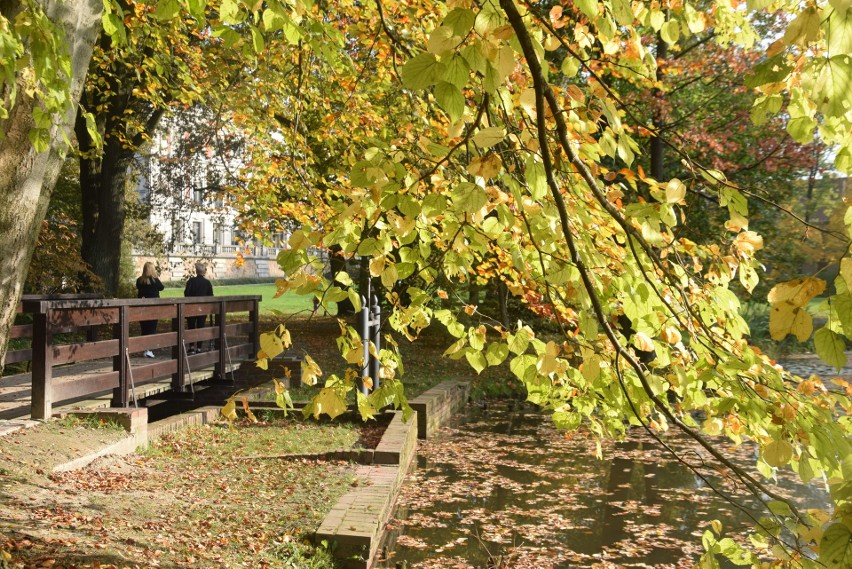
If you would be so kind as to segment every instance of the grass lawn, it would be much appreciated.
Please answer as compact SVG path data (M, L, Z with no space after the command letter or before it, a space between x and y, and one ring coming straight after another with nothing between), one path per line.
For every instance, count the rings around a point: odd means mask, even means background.
M311 297L298 295L293 293L286 293L278 298L273 298L277 287L272 283L266 284L257 284L226 286L214 286L214 295L219 296L261 295L262 299L260 306L261 313L273 314L277 311L283 314L292 314L303 312L309 314L312 310L312 304ZM161 292L161 297L170 298L183 297L183 288L167 288Z

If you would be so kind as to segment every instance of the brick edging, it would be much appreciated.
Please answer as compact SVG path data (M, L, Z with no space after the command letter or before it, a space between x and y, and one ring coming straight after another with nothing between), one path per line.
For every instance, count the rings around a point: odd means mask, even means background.
M469 396L469 383L460 381L445 381L408 402L417 414L407 423L402 422L401 413L397 412L372 455L372 465L359 467L359 476L366 478L371 484L353 488L341 497L323 521L315 536L315 543L326 542L332 554L343 568L369 569L374 566L379 548L385 537L385 529L392 518L405 476L415 465L417 439L431 436L465 405Z

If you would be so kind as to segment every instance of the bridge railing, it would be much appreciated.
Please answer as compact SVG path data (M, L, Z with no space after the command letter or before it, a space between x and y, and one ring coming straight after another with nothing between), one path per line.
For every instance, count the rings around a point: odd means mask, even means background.
M31 415L35 420L51 417L53 404L113 390L113 406L128 406L131 383L136 387L170 378L173 391L186 392L188 367L194 370L214 366L214 376L223 379L230 363L253 357L259 350L259 296L223 296L211 297L140 299L83 299L67 297L24 297L19 311L32 316L32 323L13 326L10 336L16 339L31 338L31 347L11 350L7 354L7 363L31 361L32 384ZM54 382L54 367L106 360L112 364L107 371L86 374L72 381ZM131 335L132 324L146 320L159 320L158 333L149 335ZM170 356L132 365L131 355L146 351L170 349ZM212 316L213 325L188 330L186 317ZM187 355L185 348L195 342L211 346L209 351ZM248 320L236 314L248 312Z

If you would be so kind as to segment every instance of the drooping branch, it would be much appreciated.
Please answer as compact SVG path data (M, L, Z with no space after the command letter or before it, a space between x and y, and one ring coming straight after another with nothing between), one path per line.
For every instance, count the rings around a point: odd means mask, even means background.
M642 237L631 230L632 226L609 204L596 179L587 166L577 154L567 138L567 126L561 114L562 110L547 82L523 19L512 0L500 0L500 4L506 14L522 49L534 85L539 142L549 188L557 208L563 237L569 249L572 261L577 268L599 324L620 357L624 358L636 374L648 398L668 420L695 441L720 463L736 474L738 479L758 498L763 494L779 501L787 503L793 513L803 523L807 522L792 504L743 470L718 451L704 437L681 421L654 392L648 380L643 365L623 346L608 320L591 278L575 242L567 207L555 177L547 138L545 101L550 108L562 149L589 187L602 207L629 233L633 235L647 253L656 257Z

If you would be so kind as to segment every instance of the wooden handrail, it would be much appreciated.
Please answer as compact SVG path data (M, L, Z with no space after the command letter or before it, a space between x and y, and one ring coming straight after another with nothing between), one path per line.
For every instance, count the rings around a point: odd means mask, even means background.
M182 349L184 342L214 341L215 350L189 357L193 366L214 365L216 377L225 378L225 362L255 355L259 349L259 295L143 299L117 299L53 297L25 297L22 301L22 312L33 314L33 324L19 327L19 338L31 329L32 393L31 416L35 419L49 419L55 401L77 398L113 388L113 406L127 406L129 397L126 349L132 352L171 347L171 358L133 367L133 373L136 386L163 377L172 376L172 388L179 391L186 390L185 365ZM112 370L75 385L64 384L59 393L55 393L53 382L53 363L78 363L103 358L112 357ZM170 331L147 336L130 336L130 323L151 319L171 319ZM90 330L85 342L57 345L54 341L57 334L75 330ZM190 330L186 329L185 317L214 314L214 326ZM228 346L229 355L223 352L227 332L248 336L248 341ZM227 313L249 312L249 324L227 323ZM95 330L102 325L110 325L113 337L99 341ZM17 350L17 361L24 361L21 350Z

